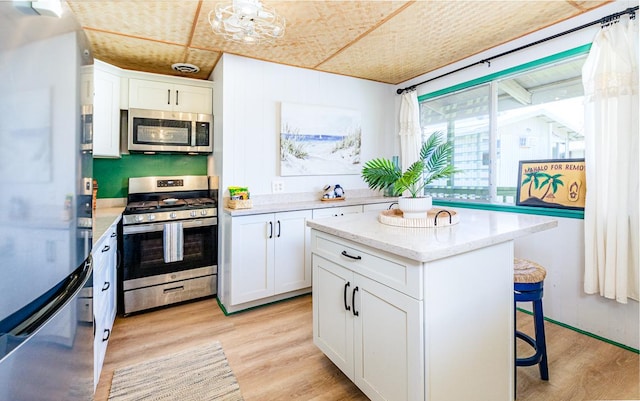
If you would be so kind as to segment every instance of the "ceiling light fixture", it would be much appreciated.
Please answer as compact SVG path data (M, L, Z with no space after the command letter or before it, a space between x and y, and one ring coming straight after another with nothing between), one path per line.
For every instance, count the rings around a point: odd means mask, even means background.
M283 36L285 31L285 19L277 14L274 9L264 7L259 0L233 0L231 4L224 4L220 3L216 5L215 9L210 11L208 15L208 19L214 32L222 36L228 40L249 44L256 44L266 42L271 42Z

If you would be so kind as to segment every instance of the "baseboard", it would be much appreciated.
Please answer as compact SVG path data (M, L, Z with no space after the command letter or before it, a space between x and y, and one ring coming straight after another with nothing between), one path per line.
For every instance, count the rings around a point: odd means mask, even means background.
M604 342L624 349L635 353L640 354L639 350L634 348L600 336L569 325L546 317L545 316L544 320L557 325L571 330L590 337ZM532 316L532 312L525 309L519 308L515 308L519 311L527 314Z

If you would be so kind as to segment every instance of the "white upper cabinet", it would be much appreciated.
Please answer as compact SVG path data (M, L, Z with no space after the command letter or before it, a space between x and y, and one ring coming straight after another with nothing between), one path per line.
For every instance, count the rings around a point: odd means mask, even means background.
M135 108L156 110L186 112L195 113L212 114L212 88L192 85L186 85L154 80L138 79L131 78L129 81L129 108Z
M93 157L120 157L120 77L117 73L112 72L109 65L96 60L94 65L93 84L94 88L93 111Z

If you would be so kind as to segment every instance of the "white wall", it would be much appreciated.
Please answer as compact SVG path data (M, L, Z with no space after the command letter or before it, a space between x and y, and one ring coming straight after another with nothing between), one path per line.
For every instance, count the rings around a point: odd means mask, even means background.
M545 283L543 307L545 315L552 319L636 349L640 348L639 303L630 299L628 304L620 304L615 301L595 295L588 295L583 292L584 252L584 225L581 219L558 218L559 224L557 228L518 239L515 243L515 256L533 260L544 266L547 271Z
M546 316L563 323L637 349L640 349L640 312L638 302L631 300L626 305L595 295L587 295L583 292L584 246L584 228L582 220L560 218L558 228L521 239L516 242L515 255L522 257L529 258L537 261L547 268L548 274L545 284L544 307ZM591 43L600 28L598 24L576 32L491 61L491 66L482 65L473 67L430 82L418 87L418 96L491 74L554 54ZM398 85L397 88L403 88L501 53L593 21L616 12L623 11L627 8L637 6L638 1L624 1L614 2L591 12L548 28L438 70ZM400 107L396 96L396 110Z
M284 193L320 192L325 184L342 184L348 196L349 190L368 188L359 175L303 176L279 176L280 104L284 102L345 108L360 110L362 118L362 140L361 159L362 163L374 157L391 157L398 136L394 134L394 88L390 85L271 63L225 54L213 73L214 87L215 151L216 169L222 172L220 188L226 190L229 185L248 186L252 196L271 194L271 184L273 180L284 181Z

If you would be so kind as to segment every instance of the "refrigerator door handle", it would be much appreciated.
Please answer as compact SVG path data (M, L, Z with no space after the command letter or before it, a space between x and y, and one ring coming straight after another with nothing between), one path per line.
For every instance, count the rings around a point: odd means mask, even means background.
M41 327L66 304L68 300L72 298L79 292L91 275L92 271L92 259L90 254L85 261L72 273L48 291L32 302L0 322L0 333L3 333L20 338L24 341ZM0 354L0 360L6 355Z

